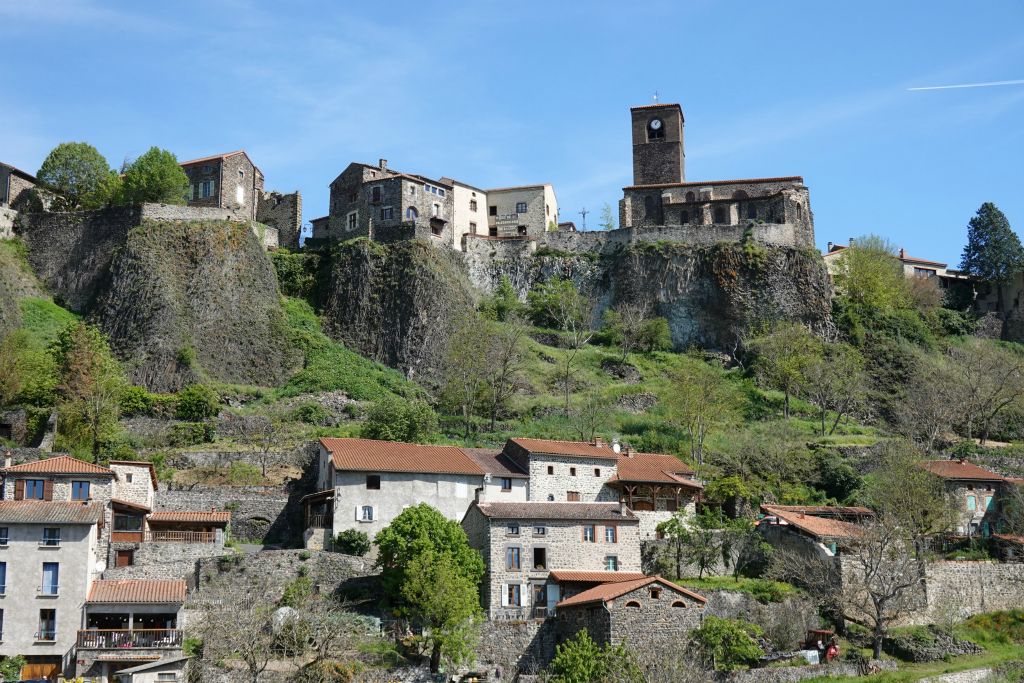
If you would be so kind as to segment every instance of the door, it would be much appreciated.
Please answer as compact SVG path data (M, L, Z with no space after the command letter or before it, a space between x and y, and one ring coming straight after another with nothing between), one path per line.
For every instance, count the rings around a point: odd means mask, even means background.
M133 565L133 556L134 552L131 550L117 550L115 556L115 567L125 567Z
M56 681L58 676L61 672L60 663L60 658L42 657L30 657L26 663L22 668L21 675L21 679L26 680L37 680L45 678L51 681Z

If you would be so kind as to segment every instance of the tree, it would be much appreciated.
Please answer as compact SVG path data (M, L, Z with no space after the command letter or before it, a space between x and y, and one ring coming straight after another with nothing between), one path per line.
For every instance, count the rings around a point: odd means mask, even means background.
M192 384L179 392L175 411L175 415L178 419L197 422L214 417L219 413L220 403L220 398L215 390L205 384Z
M228 431L237 438L240 442L253 450L252 458L260 468L261 476L265 478L268 466L277 463L281 456L277 451L273 450L279 433L279 426L272 418L260 415L250 415L235 417L230 421Z
M450 341L447 355L449 359L442 370L441 383L441 401L459 411L462 417L465 439L469 439L472 426L472 415L476 407L481 404L483 397L489 388L488 381L491 369L485 351L492 343L492 331L487 322L475 314L469 314L456 321Z
M274 608L257 598L268 593L269 586L237 584L231 596L225 599L226 608L208 612L199 627L203 643L203 658L214 661L239 660L246 665L250 683L259 683L260 678L274 657L276 640L273 625Z
M611 403L608 399L596 392L590 392L581 400L576 403L570 415L570 421L578 433L581 441L593 442L600 427L605 424Z
M436 413L425 402L418 400L411 401L395 396L388 396L375 403L369 411L361 432L364 438L396 441L415 442L424 439L435 431L437 427Z
M868 235L851 242L850 246L844 250L837 260L834 278L837 289L845 299L864 311L882 311L909 307L911 303L906 279L903 274L902 265L896 256L896 249L884 238L874 235Z
M601 646L594 641L586 629L582 629L574 636L556 647L556 653L549 666L550 679L551 683L641 683L646 679L628 646L623 644L615 645L608 644Z
M61 396L59 431L70 443L87 442L94 462L98 462L101 445L110 438L117 425L120 409L120 398L125 382L120 367L110 354L106 339L97 328L77 321L68 325L60 332L52 347L61 378L59 388Z
M58 145L49 153L36 175L40 183L59 194L54 204L56 209L69 211L99 208L110 199L108 195L112 181L110 177L112 172L107 161L94 146L82 142L66 142Z
M430 672L437 674L443 656L454 666L471 661L480 623L483 617L476 580L463 571L455 558L447 554L426 550L411 558L406 568L406 575L401 587L401 595L414 622L426 627L423 636L430 651Z
M690 524L681 513L677 512L668 520L657 525L657 531L669 539L675 555L677 578L682 577L682 566L695 566L698 571L698 578L703 578L703 574L717 564L721 558L722 542L715 530L701 523Z
M510 318L519 315L523 307L508 275L502 275L498 285L493 294L484 300L480 307L481 314L486 318L500 322L504 322Z
M439 555L446 556L457 569L459 574L478 584L484 573L484 565L480 554L469 546L465 532L457 521L447 519L437 510L424 503L404 509L386 528L378 533L374 541L379 551L375 566L381 570L381 580L386 600L401 603L401 590L408 575L408 568L413 559L427 551L432 551Z
M799 393L804 379L804 371L813 358L819 353L820 343L805 327L796 323L782 322L766 333L756 337L749 342L748 347L755 356L754 369L761 382L784 393L784 416L787 420L790 415L790 397Z
M368 536L365 532L354 529L348 529L338 533L333 542L333 549L338 552L361 557L367 554L370 550L372 545Z
M603 317L603 330L612 342L617 344L621 352L621 360L625 362L630 352L636 350L644 344L647 327L649 308L646 304L638 303L626 303L606 311Z
M834 433L841 419L852 411L864 400L867 380L864 369L864 360L858 351L848 344L837 343L823 345L823 354L810 354L802 371L802 384L809 400L819 408L821 436ZM834 415L831 427L827 428L827 415L830 410Z
M976 432L982 445L986 442L992 429L998 424L998 420L1015 407L1019 407L1024 399L1024 355L1014 350L1005 349L985 340L971 339L961 345L951 346L948 350L958 406L961 412L966 438L971 439Z
M555 278L543 284L528 294L528 304L531 317L537 325L554 327L566 333L567 348L561 359L560 368L560 379L564 388L564 413L568 418L570 411L572 377L575 373L576 363L580 350L592 338L591 315L593 303L589 297L580 291L572 281Z
M960 268L968 274L995 285L997 293L997 305L1000 312L1004 311L1002 292L1002 287L1024 268L1024 250L1018 237L1013 231L1005 215L993 203L985 202L968 223L968 239L961 258Z
M740 576L754 567L763 567L768 563L773 552L773 547L766 541L755 523L749 518L742 517L737 519L723 521L721 532L721 552L723 563L727 567L731 562L734 579L738 581Z
M497 417L517 390L523 365L523 339L526 334L526 325L518 315L513 314L506 317L504 324L491 326L491 331L484 353L487 371L486 376L487 391L486 402L490 420L490 431L495 431Z
M599 226L602 230L608 231L616 229L616 220L611 205L607 202L602 205L601 218Z
M915 353L914 371L910 375L905 399L896 405L897 423L902 434L922 445L927 452L933 452L943 435L952 431L963 419L958 386L951 365L951 359L945 355L924 353L919 351Z
M17 681L21 679L21 671L26 663L25 657L18 655L4 657L0 662L0 681Z
M755 664L765 653L757 641L763 634L762 630L756 625L742 620L723 618L707 615L699 628L691 632L690 637L691 644L711 669L723 671L730 671Z
M675 376L673 382L675 389L668 402L671 419L681 425L687 432L690 438L690 454L697 467L698 476L704 463L704 444L708 434L714 429L722 427L736 419L736 411L741 399L733 386L711 368L692 355L689 360Z
M173 153L156 147L151 147L148 151L129 164L124 174L123 185L123 196L126 203L156 202L170 204L185 204L189 181Z

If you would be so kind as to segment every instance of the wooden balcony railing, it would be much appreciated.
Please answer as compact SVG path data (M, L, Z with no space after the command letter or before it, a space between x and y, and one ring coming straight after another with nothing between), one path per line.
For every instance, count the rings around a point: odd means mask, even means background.
M183 640L183 631L176 629L136 629L110 630L89 629L78 631L77 647L87 649L172 648L180 648Z
M318 528L331 529L333 526L333 515L308 515L306 527L309 528Z
M116 531L111 533L111 541L116 543L121 542L130 543L159 542L187 543L191 544L202 543L214 543L216 539L216 532L185 531L171 530L151 530L146 532L132 532Z

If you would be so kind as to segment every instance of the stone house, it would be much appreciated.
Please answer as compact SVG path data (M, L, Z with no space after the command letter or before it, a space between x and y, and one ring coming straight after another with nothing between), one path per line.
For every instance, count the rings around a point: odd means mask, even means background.
M461 520L479 488L488 500L516 501L527 499L527 474L500 453L483 449L464 449L452 446L437 446L348 438L321 438L319 453L318 492L303 498L306 521L306 542L318 544L346 529L357 529L365 532L372 538L406 508L421 503L428 503L450 519Z
M922 461L919 465L942 479L957 511L954 532L959 535L988 537L997 530L1000 517L1000 495L1010 484L1003 476L985 469L964 459L957 460L938 460Z
M616 475L608 481L608 486L617 491L619 500L624 502L640 518L640 539L647 540L657 538L656 528L658 524L669 519L678 512L691 517L696 514L696 501L703 490L702 484L692 478L695 473L690 467L674 456L661 454L637 453L627 448L622 448L618 458Z
M625 645L635 654L640 662L648 662L684 647L690 631L700 626L707 601L704 597L657 576L651 576L626 581L601 584L558 602L556 606L558 639L563 642L582 630L587 630L592 639L600 645Z
M30 191L39 183L35 177L13 166L0 162L0 207L8 207L21 211L28 200Z
M462 520L470 545L483 555L486 570L481 587L481 604L491 619L518 619L545 618L552 615L560 597L559 582L551 578L552 572L559 570L602 572L640 572L639 519L623 504L608 502L495 502L481 500L473 502Z
M874 516L872 510L862 507L762 505L760 510L764 515L757 526L768 543L784 552L795 553L822 558L836 558L862 535L862 525Z
M530 237L535 238L550 230L557 229L559 209L555 193L551 183L490 189L486 191L487 207L487 236L503 238Z
M488 200L487 191L450 178L441 178L442 182L446 183L452 187L453 202L452 237L451 248L458 251L464 251L466 237L488 234L487 214Z
M256 220L258 202L262 195L264 187L264 177L262 172L252 161L244 150L237 151L181 162L180 165L189 179L187 202L189 206L196 206L231 209L252 220Z

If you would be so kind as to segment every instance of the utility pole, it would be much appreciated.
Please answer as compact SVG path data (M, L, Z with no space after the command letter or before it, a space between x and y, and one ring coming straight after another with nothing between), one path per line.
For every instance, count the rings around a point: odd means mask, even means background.
M590 212L584 207L578 212L582 217L582 231L586 231L586 215Z

